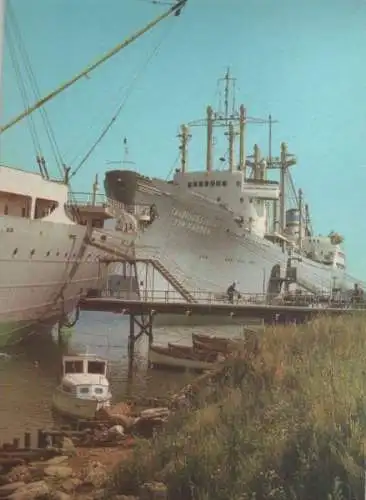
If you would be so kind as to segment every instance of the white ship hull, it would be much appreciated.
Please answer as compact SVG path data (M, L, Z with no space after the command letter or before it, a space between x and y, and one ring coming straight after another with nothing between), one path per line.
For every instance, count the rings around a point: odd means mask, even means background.
M119 192L119 188L111 177L106 179L105 188L108 196L126 203L156 204L158 216L136 240L136 257L141 259L152 258L160 260L166 269L189 291L215 293L222 294L234 280L238 280L238 289L243 294L275 294L280 292L279 280L273 279L279 270L284 278L288 261L288 254L283 252L279 246L249 233L241 235L231 213L218 205L192 193L181 187L156 179L143 179L133 172L122 171L118 173L124 193ZM297 287L313 292L328 293L335 286L347 291L353 288L354 280L342 270L316 262L303 257L301 262L293 261L291 265L297 268ZM138 269L138 281L141 291L152 286L147 283L145 269L140 265ZM163 290L166 285L155 276L153 288Z
M80 296L85 295L89 289L96 288L100 285L101 271L100 258L106 256L106 252L86 243L86 227L69 222L64 218L64 222L49 222L42 220L31 220L18 217L0 216L0 346L12 344L27 334L36 332L45 324L53 325L64 312L69 313L76 307Z

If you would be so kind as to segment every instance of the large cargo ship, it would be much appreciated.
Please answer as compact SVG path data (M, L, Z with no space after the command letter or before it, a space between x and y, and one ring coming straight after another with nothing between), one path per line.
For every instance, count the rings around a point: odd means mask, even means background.
M342 248L343 236L333 231L324 237L316 235L311 226L310 212L301 190L295 191L289 168L296 163L296 158L288 152L287 144L281 143L280 157L273 157L270 144L268 157L264 158L256 144L252 155L246 155L245 133L247 124L260 121L268 123L271 137L272 119L260 120L249 118L243 105L237 110L229 104L234 90L230 84L233 80L227 72L224 79L224 109L216 111L208 106L206 119L191 125L203 124L207 131L206 170L191 170L188 166L187 145L190 138L189 128L182 125L180 137L181 167L175 171L172 181L146 177L134 171L116 170L107 172L105 179L106 195L127 205L144 204L150 208L151 220L140 232L136 242L136 256L142 263L137 266L136 287L141 295L150 293L151 283L147 276L145 262L161 262L165 271L158 279L156 272L154 288L166 288L169 276L174 276L177 290L189 300L199 300L209 294L224 294L231 283L236 282L238 291L249 299L261 295L266 302L286 293L307 294L350 294L361 291L362 284L347 274L345 254ZM220 169L214 162L214 127L223 127L228 141L227 154L218 159ZM239 136L239 155L235 160L235 138ZM269 179L277 170L280 180Z

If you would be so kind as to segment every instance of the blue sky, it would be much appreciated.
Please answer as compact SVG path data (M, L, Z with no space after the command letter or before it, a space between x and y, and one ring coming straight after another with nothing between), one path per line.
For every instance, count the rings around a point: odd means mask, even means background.
M123 137L127 136L129 143L129 157L144 174L166 177L174 165L178 153L176 135L180 124L203 117L207 103L215 104L216 80L223 75L228 65L237 79L237 101L245 104L250 116L266 117L270 112L279 122L273 130L273 150L277 153L281 141L286 141L299 160L292 173L297 186L302 187L311 209L312 221L318 233L326 233L333 229L344 234L349 270L366 279L366 268L363 248L366 244L364 215L365 209L366 160L364 149L366 138L366 67L364 62L366 42L366 2L358 0L189 0L182 17L165 20L155 29L47 105L46 110L65 161L75 168L126 95L126 89L134 82L132 90L116 123L75 178L74 190L88 190L97 171L102 181L108 162L123 159ZM8 0L16 17L42 96L51 91L164 10L165 6L138 0ZM35 170L35 151L26 123L22 122L4 134L1 143L1 161ZM9 56L8 42L4 64L2 124L23 110L23 104ZM200 169L204 164L204 135L194 128L189 160L191 168ZM51 172L57 172L42 122L35 116L37 132ZM267 154L266 128L256 125L248 128L248 147L257 142ZM148 65L147 60L156 51ZM27 82L27 91L33 87Z

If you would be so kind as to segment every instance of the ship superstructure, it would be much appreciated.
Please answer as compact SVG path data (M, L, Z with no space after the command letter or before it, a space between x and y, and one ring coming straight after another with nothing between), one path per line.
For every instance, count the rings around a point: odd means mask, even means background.
M229 109L230 83L232 79L228 71L223 79L225 103L223 112L215 112L209 105L205 119L189 125L205 125L207 134L206 170L192 170L188 164L188 144L190 137L190 127L183 125L179 134L180 142L181 164L170 181L146 177L132 171L118 170L106 172L105 189L108 196L127 205L138 203L151 207L156 215L141 231L136 242L136 256L142 260L159 261L164 268L160 278L155 275L154 287L166 288L170 275L187 291L223 293L235 279L242 294L264 294L269 298L293 291L317 294L347 293L355 287L355 280L347 275L344 250L340 247L344 237L332 231L328 236L316 236L312 230L309 210L301 190L295 191L289 168L296 163L296 157L289 153L287 145L282 142L278 158L272 155L271 135L273 119L260 120L248 117L245 107L241 105L238 111ZM268 157L264 158L258 145L254 146L252 155L246 155L246 126L252 122L269 124L270 147ZM218 159L226 168L218 168L214 158L214 131L216 127L225 128L228 144L227 155ZM152 287L146 269L141 263L136 281L141 294ZM238 160L235 159L235 140L239 137ZM272 171L279 171L279 180L269 179Z

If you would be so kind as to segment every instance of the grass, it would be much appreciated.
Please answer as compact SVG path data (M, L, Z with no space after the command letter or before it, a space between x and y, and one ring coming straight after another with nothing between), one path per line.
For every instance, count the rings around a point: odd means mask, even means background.
M258 355L250 361L244 361L241 356L229 362L224 382L215 385L194 409L177 411L163 432L149 441L139 440L131 461L120 464L113 477L114 491L133 495L144 481L162 481L168 486L169 498L176 500L268 500L320 500L363 499L363 450L366 433L365 379L366 361L366 323L360 315L351 318L319 319L305 326L269 327L261 337Z

